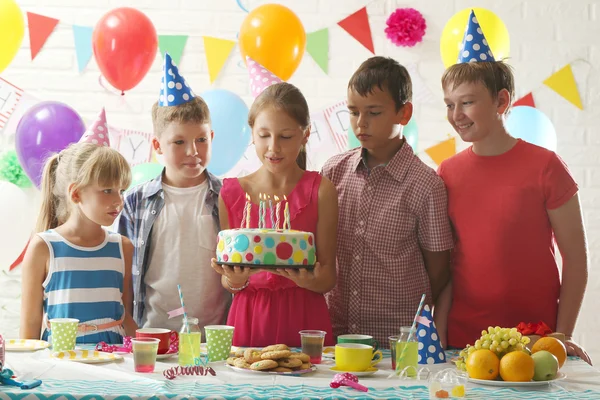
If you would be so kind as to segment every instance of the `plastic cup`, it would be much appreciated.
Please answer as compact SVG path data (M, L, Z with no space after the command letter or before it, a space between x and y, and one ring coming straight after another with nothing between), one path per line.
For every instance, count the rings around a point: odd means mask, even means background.
M131 338L135 372L150 373L154 371L155 367L157 353L160 340L156 338Z
M77 332L79 321L78 319L68 318L57 318L48 320L50 323L52 347L54 351L67 351L75 349Z
M301 340L302 352L308 355L312 364L320 364L322 360L322 356L324 343L324 338L327 332L318 330L304 330L299 332L301 336Z
M206 337L208 358L209 362L225 360L230 356L231 349L234 330L234 326L222 325L210 325L204 327Z

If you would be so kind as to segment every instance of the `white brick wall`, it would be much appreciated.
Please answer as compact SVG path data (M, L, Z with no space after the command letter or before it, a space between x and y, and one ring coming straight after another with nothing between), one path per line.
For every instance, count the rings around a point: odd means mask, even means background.
M511 36L511 63L516 69L517 95L523 95L533 90L537 106L553 120L558 136L558 151L571 168L580 185L591 255L589 285L575 337L600 361L600 342L593 337L600 331L600 320L593 308L600 300L600 196L600 139L595 128L600 125L600 0L507 0L500 2L489 0L432 0L428 1L358 0L287 0L279 2L296 11L308 32L330 26L330 73L326 76L307 54L291 81L303 90L313 110L343 99L348 78L353 71L370 53L337 26L336 22L367 4L377 54L391 56L404 63L417 62L419 70L439 101L435 104L416 105L416 117L420 129L419 146L421 150L445 138L452 128L446 123L439 80L444 69L439 54L439 38L446 21L457 11L475 5L492 10L503 19ZM127 5L142 10L151 18L160 34L190 34L180 69L197 93L210 88L201 35L208 35L235 40L237 31L246 14L237 5L235 0L170 0L166 2L151 0L133 0L128 2L113 0L82 1L78 0L19 0L22 9L58 18L64 23L59 25L35 60L31 62L27 36L14 62L2 75L38 97L67 102L85 117L93 118L102 106L106 106L109 123L131 129L151 130L149 108L157 97L161 57L156 57L152 70L139 86L125 95L125 106L120 97L108 94L98 85L99 71L93 59L82 74L78 74L70 24L93 26L103 13L112 8ZM386 18L396 7L414 7L422 12L429 24L424 42L412 49L397 48L386 39L383 32ZM585 109L580 111L543 85L542 81L559 68L577 59L573 66ZM240 65L239 51L237 47L214 86L235 91L250 104L251 100L246 82L246 71ZM19 286L0 273L0 331L16 335L15 299ZM240 0L250 9L268 1Z

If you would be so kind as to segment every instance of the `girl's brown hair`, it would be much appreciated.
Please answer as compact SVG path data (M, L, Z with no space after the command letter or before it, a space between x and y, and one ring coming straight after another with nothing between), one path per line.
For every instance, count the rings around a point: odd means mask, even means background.
M72 191L94 184L107 187L115 186L126 188L130 185L132 177L130 167L126 159L117 151L108 147L87 143L77 143L71 145L59 153L52 156L46 161L42 176L42 205L35 229L40 232L55 228L66 221L70 212L70 201Z
M304 96L299 89L295 86L286 82L281 82L267 87L255 100L250 108L248 116L248 125L253 128L257 115L267 107L274 107L285 112L291 117L305 130L309 128L311 123L308 105ZM297 157L296 162L302 169L306 169L307 160L306 147L302 146Z

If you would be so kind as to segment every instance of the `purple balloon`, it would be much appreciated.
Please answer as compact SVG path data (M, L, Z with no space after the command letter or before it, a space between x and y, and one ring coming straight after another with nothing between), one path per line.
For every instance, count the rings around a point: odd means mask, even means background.
M70 144L79 141L86 129L84 122L74 109L63 103L50 101L46 101L37 104L26 111L17 126L15 137L15 145L18 158L25 172L34 184L39 188L41 184L41 177L46 159L64 149Z

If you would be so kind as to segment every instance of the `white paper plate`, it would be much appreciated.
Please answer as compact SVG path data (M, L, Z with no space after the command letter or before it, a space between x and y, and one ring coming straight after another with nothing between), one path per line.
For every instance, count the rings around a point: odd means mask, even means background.
M512 382L496 380L484 380L471 378L467 378L470 382L488 386L505 387L529 387L542 386L550 384L557 381L562 380L566 378L566 374L559 371L555 379L547 381L540 381L518 382Z
M242 368L232 366L228 364L224 364L229 368L235 371L239 372L252 374L271 375L295 376L298 376L313 372L317 369L315 365L312 366L308 369L289 372L285 372L263 371L259 371Z
M70 361L85 363L104 363L123 360L123 358L120 354L108 353L90 350L73 350L71 351L67 351L55 352L51 354L51 358L59 360Z
M50 347L50 345L47 341L30 339L6 339L5 346L5 351L20 352L28 352L40 350Z

